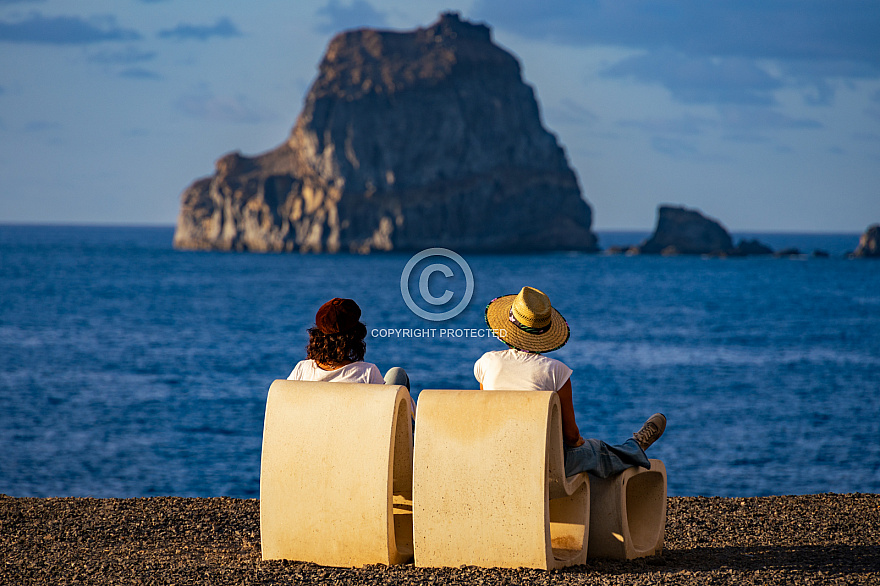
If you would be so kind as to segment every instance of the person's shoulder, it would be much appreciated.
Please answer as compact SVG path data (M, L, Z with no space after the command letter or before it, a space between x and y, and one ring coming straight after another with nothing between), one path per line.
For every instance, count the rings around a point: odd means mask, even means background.
M479 360L502 360L508 357L508 356L511 351L512 350L509 349L505 350L490 351L486 352L481 356Z
M347 372L354 373L366 376L368 378L374 378L378 375L381 379L381 374L377 366L373 363L362 361L357 361L348 364L341 368Z
M378 367L373 363L368 362L364 361L358 361L350 363L345 367L348 368L355 369L361 371L367 371L374 370L378 371Z
M563 382L569 378L573 372L572 369L560 360L542 355L538 355L540 358L540 362L545 369L556 373L555 376Z
M571 375L572 370L567 365L560 360L549 357L543 354L520 352L517 351L516 359L522 362L530 364L546 370L558 372Z
M500 351L493 351L485 352L480 358L475 361L475 369L485 365L496 364L505 360L506 353L505 349Z
M563 364L558 360L554 359L538 353L523 351L511 348L511 349L496 352L498 359L502 360L515 361L522 363Z
M559 365L566 366L561 360L547 356L543 354L534 354L536 360L555 366Z
M361 378L361 381L368 384L380 384L384 383L384 379L378 367L373 363L362 361L358 361L345 366L352 372Z
M302 380L311 372L315 370L315 362L311 359L306 359L300 361L296 364L288 377L288 380Z

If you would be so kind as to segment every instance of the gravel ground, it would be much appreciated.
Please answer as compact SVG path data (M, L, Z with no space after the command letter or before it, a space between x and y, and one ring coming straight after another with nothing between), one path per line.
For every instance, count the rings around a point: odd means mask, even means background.
M259 504L256 500L180 498L174 497L130 499L14 498L0 495L0 584L101 584L273 584L434 585L473 584L482 586L540 584L698 584L786 584L880 584L880 494L821 495L750 498L669 498L665 550L662 556L626 562L588 560L588 564L553 572L472 568L421 569L409 564L394 567L372 566L356 569L325 568L308 563L260 560Z

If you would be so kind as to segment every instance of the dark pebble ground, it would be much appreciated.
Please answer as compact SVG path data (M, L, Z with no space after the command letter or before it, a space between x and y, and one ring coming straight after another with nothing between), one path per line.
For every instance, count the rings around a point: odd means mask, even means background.
M416 568L412 564L390 567L378 565L356 569L330 568L292 561L260 561L259 501L224 498L140 498L136 499L28 498L0 497L0 585L127 584L267 584L436 585L473 584L482 586L540 584L683 584L692 585L795 584L880 584L880 494L821 495L749 498L670 497L663 556L626 562L589 560L588 564L552 572L464 567L438 569Z

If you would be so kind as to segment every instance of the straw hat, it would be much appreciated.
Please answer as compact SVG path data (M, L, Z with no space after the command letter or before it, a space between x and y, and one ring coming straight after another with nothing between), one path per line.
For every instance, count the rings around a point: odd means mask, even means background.
M546 294L532 287L523 287L519 294L502 296L491 301L486 309L486 321L489 327L495 331L497 337L513 348L527 352L540 353L553 351L563 346L568 340L570 333L568 324L560 313L551 307L550 301Z

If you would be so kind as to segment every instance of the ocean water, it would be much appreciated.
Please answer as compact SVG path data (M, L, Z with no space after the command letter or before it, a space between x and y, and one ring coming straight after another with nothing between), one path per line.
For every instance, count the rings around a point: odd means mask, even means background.
M648 453L667 463L670 495L744 496L828 492L880 492L880 262L843 259L843 253L855 248L859 235L756 235L773 246L828 250L832 257L718 259L607 256L566 253L516 256L464 255L473 276L473 299L457 317L438 323L414 315L403 298L400 281L410 253L362 256L271 255L173 251L171 228L0 227L0 493L16 496L258 496L261 435L266 393L273 379L285 378L303 352L316 307L333 295L357 299L370 333L366 358L384 370L399 364L409 371L415 393L424 388L476 388L471 365L484 351L503 349L501 342L484 336L482 311L489 300L529 284L545 291L572 327L570 343L552 355L572 367L577 416L583 435L617 442L626 439L653 412L662 411L670 418L667 433ZM450 307L462 301L466 278L456 272L449 280L438 274L429 279L429 292L438 297L447 286L454 294ZM636 243L644 236L637 233L600 233L601 245ZM433 309L418 298L417 281L406 287L416 306Z

